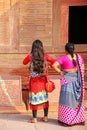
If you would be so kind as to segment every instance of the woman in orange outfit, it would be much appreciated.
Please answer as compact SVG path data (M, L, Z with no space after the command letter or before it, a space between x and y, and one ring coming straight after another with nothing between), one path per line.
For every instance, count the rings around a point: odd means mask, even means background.
M23 63L24 65L29 64L30 72L29 89L29 96L30 108L32 111L33 118L29 121L32 123L38 122L37 121L37 110L39 109L43 109L44 111L44 117L41 119L46 122L47 120L48 122L48 106L49 108L48 94L45 89L46 84L47 80L46 73L46 61L50 62L51 64L52 65L55 61L55 59L50 57L49 55L44 53L43 44L40 40L35 40L32 45L32 49L30 54L29 54L23 59Z

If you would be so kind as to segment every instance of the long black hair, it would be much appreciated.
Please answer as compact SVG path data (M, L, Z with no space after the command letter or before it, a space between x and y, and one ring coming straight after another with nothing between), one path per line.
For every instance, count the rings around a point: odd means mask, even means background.
M39 40L35 40L32 45L31 53L32 55L33 71L34 71L38 73L43 73L44 71L44 56L43 43Z
M75 47L74 49L74 43L69 43L71 42L67 43L66 42L65 49L70 55L71 55L74 66L78 65L77 64L75 59L74 61L74 51Z

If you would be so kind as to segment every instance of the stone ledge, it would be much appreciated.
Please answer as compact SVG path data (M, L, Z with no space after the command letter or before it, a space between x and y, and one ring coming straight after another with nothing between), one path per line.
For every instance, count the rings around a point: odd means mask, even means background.
M11 107L13 106L5 107L0 107L0 114L7 114L5 113L10 114L18 114L16 113L21 114L31 113L31 110L30 109L28 110L27 111L25 105L21 105L23 106L19 106ZM58 104L57 103L53 104L50 103L49 108L49 112L54 112L58 111ZM87 112L87 100L85 100L84 103L85 109L86 114ZM41 112L44 110L37 110Z
M0 114L7 114L5 113L10 114L14 114L18 113L21 114L31 112L30 108L29 111L28 109L27 111L25 106L17 106L13 107L9 106L10 107L0 107ZM49 111L55 111L53 112L57 111L58 105L59 104L54 104L56 105L50 105L49 107ZM38 111L42 111L44 110L40 110Z

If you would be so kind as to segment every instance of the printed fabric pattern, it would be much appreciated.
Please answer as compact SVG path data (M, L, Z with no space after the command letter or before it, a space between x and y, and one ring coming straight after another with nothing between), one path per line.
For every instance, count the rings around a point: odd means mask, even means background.
M61 78L61 85L60 98L59 102L58 115L58 120L69 125L77 124L85 121L84 114L83 96L84 92L84 74L82 68L82 60L80 55L78 54L77 53L78 61L78 73L73 73L71 72L67 73L62 77Z

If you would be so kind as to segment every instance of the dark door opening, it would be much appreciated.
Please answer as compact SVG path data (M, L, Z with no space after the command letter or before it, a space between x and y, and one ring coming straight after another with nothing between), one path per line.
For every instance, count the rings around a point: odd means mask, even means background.
M87 44L87 6L70 6L69 9L69 31L68 35L69 33L68 40L70 42L74 42L76 44Z

